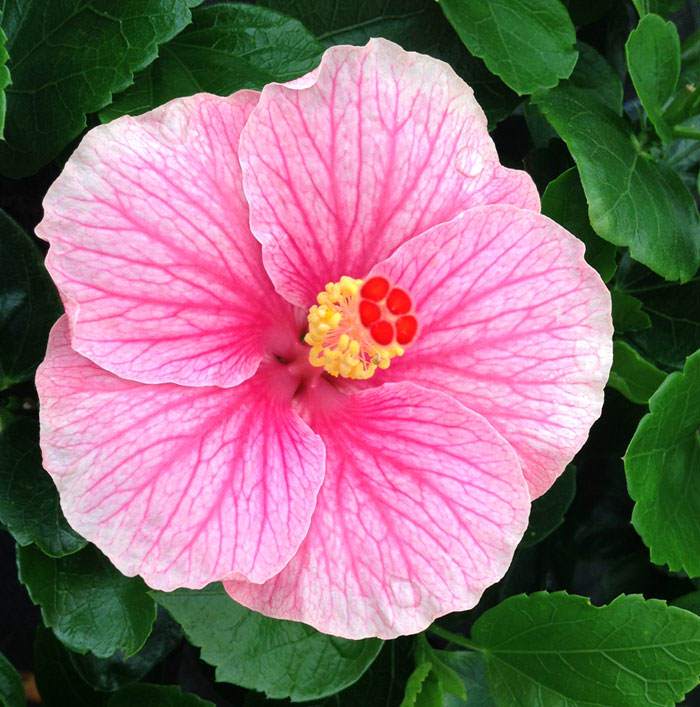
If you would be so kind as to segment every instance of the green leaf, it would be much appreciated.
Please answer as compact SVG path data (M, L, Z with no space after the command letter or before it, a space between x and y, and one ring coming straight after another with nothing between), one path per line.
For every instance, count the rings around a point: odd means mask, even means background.
M271 698L289 697L293 700L317 699L335 693L356 681L380 652L382 641L375 639L353 641L322 634L302 623L271 619L243 607L232 600L221 585L213 584L199 591L180 590L170 593L152 592L153 596L182 626L189 640L201 649L201 658L216 667L216 679L264 692Z
M7 93L6 143L0 143L0 173L14 178L31 174L60 153L62 149L86 127L86 114L100 110L111 101L112 93L122 90L132 82L134 72L143 68L156 58L159 45L173 37L190 22L191 16L186 0L118 0L64 0L60 2L35 2L31 0L7 0L2 25L8 38L9 66L13 82Z
M143 647L131 657L127 657L119 651L108 658L98 658L90 653L84 655L71 653L70 657L72 664L83 680L99 691L115 691L136 682L145 676L179 644L182 639L182 632L179 626L164 609L159 609L152 632Z
M575 46L575 30L567 12L559 0L443 0L439 0L444 13L472 54L483 59L490 71L502 78L504 82L521 95L552 87L571 74L577 58Z
M680 39L675 25L654 14L648 14L643 16L636 29L631 32L625 47L628 67L635 89L644 108L659 137L666 143L671 142L673 138L672 126L667 123L663 114L665 104L670 100L676 89L680 75Z
M5 90L11 83L11 77L6 63L9 57L5 47L7 37L0 26L0 139L2 139L4 134L4 129L6 110L6 103Z
M487 681L486 664L482 655L476 652L458 651L436 651L443 661L455 671L464 685L467 697L466 701L455 695L445 695L444 707L481 707L498 707L494 701Z
M50 558L34 547L18 548L17 557L19 578L26 587L32 601L40 606L44 622L67 647L79 653L90 651L98 657L109 657L119 650L128 656L137 652L144 644L152 628L156 613L155 606L141 578L131 578L121 575L94 546L89 546L78 553L59 559Z
M354 707L375 705L398 705L404 693L405 685L409 677L413 652L413 639L406 637L401 637L394 640L385 642L378 656L357 682L341 692L317 701L310 702L310 707Z
M616 340L613 345L613 362L608 384L634 403L646 405L650 398L666 378L666 374L644 358L632 347L624 341Z
M682 570L690 576L700 576L700 485L697 481L700 464L700 350L687 359L683 372L676 372L668 376L649 401L650 413L642 419L630 443L624 459L629 493L635 503L632 519L633 525L651 551L651 561L657 564L667 564L671 570Z
M655 13L663 15L667 15L680 9L684 5L684 0L632 0L637 11L642 18L649 13Z
M49 330L61 312L60 302L52 282L43 266L42 259L38 249L17 223L0 209L0 390L32 377L36 367L45 353Z
M299 22L267 9L250 5L229 4L201 8L193 11L193 23L174 39L161 47L159 58L144 71L137 75L134 84L116 97L113 103L99 114L104 123L123 114L140 114L174 98L201 92L228 95L242 88L260 89L267 83L288 81L310 71L318 64L323 48Z
M68 652L51 631L40 625L37 630L34 645L34 664L37 686L42 698L42 707L103 707L106 697L93 689L81 680L71 663Z
M407 680L403 699L399 707L416 707L419 698L430 676L432 669L430 662L423 662L416 666L416 667Z
M569 79L569 83L586 92L588 96L602 103L619 115L622 115L623 103L623 86L619 77L612 67L604 57L592 47L582 42L578 42L579 57L573 73Z
M612 315L615 332L618 333L643 330L651 327L651 320L649 316L643 309L643 304L641 300L620 290L614 290L611 292L612 300Z
M542 197L542 212L560 224L585 243L585 260L599 272L605 283L611 279L616 269L616 246L600 238L593 230L589 222L586 198L576 168L571 168L549 183Z
M440 689L440 694L447 693L452 694L462 699L466 699L466 690L459 676L454 670L441 659L441 652L435 651L429 643L424 634L420 634L416 640L416 664L419 666L426 663L430 664L433 678L439 683Z
M550 141L558 138L558 135L544 117L540 111L533 103L529 102L525 104L523 112L531 139L535 149L546 149L549 145Z
M591 96L591 92L567 81L556 88L533 98L567 145L577 165L589 207L590 222L596 232L611 243L629 247L632 256L669 280L689 280L700 265L700 218L694 200L677 175L668 167L656 163L637 148L625 122L599 100Z
M625 285L626 291L631 293L643 302L645 312L649 315L652 326L647 329L633 332L627 336L632 342L645 356L663 367L681 369L687 357L700 347L700 275L682 286L662 282L654 278L645 283L630 287Z
M521 99L486 68L483 62L468 52L434 0L337 0L320 3L315 0L264 0L263 4L295 17L316 34L321 42L328 47L337 44L363 45L372 37L383 37L401 45L404 49L424 53L447 62L474 89L476 97L487 116L491 127L511 113Z
M700 28L683 40L681 57L682 61L682 76L684 81L695 83L700 83Z
M133 707L137 706L160 707L214 707L212 702L200 698L195 695L183 692L179 687L173 686L138 684L123 689L111 696L107 703L107 707Z
M696 590L673 600L671 603L675 606L700 615L700 590Z
M34 417L14 417L0 417L0 521L12 534L17 542L23 546L35 543L48 555L59 557L76 552L86 545L86 541L71 529L61 511L58 494L49 474L42 468L38 424Z
M485 613L474 624L471 637L483 648L490 688L496 704L513 706L570 707L601 705L616 707L672 706L697 684L700 673L700 618L657 600L644 600L640 595L620 596L607 606L593 607L587 598L567 594L539 592L529 596L521 595L509 598Z
M521 547L527 547L537 544L547 537L562 524L566 513L574 498L576 491L576 468L570 464L547 492L532 503L528 527L521 542Z
M24 707L26 703L21 678L13 666L4 655L0 652L0 703L5 707Z
M315 0L260 0L260 3L298 19L322 41L328 45L348 43L353 44L364 44L370 37L382 36L385 29L398 26L414 17L421 17L430 3L425 0L329 0L322 2Z

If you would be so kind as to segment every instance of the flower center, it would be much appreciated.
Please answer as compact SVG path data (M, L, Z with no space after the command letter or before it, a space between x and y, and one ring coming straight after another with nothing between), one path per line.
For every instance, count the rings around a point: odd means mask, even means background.
M417 319L412 313L412 301L404 290L393 287L385 277L373 277L365 281L344 276L337 282L328 283L323 291L317 295L317 304L310 308L308 316L309 330L304 339L311 347L309 362L316 367L321 367L332 376L363 380L372 377L378 368L387 369L392 358L403 355L405 346L411 343L415 337L418 326Z

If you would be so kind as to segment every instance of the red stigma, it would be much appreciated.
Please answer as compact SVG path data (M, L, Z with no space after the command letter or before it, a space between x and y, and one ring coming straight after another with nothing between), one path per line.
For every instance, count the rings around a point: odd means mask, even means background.
M386 346L392 342L394 335L394 330L392 324L385 320L381 320L371 325L370 333L375 342L381 345Z
M411 309L412 304L410 298L406 292L398 287L391 290L388 296L386 304L388 309L392 314L399 315L407 314Z
M363 300L360 302L359 309L360 316L363 326L368 327L381 318L381 311L378 305L374 302L367 300Z
M418 325L416 318L411 315L401 317L395 322L397 342L402 345L410 343L416 334Z
M376 276L371 278L365 282L361 289L361 295L363 298L377 302L381 301L386 295L389 289L389 282L383 277Z

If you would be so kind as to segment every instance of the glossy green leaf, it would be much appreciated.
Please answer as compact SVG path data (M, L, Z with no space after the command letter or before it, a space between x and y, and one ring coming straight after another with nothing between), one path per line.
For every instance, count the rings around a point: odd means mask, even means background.
M629 247L632 256L669 280L690 280L700 264L700 218L694 200L677 175L666 166L655 162L636 147L626 123L602 102L591 96L591 92L566 81L556 88L533 98L567 145L577 165L589 207L590 223L599 235L614 244Z
M666 378L666 374L644 358L632 347L624 341L616 340L613 346L613 362L608 384L633 402L644 405L648 402L650 398Z
M552 87L570 75L576 62L575 30L566 10L559 0L443 0L439 0L444 13L472 54L483 59L490 71L502 78L505 83L520 95Z
M159 45L171 38L190 22L191 16L186 0L65 0L59 2L36 2L32 0L7 0L1 24L8 38L9 66L13 85L7 89L6 143L0 143L0 173L13 177L30 175L53 158L86 127L86 114L100 110L111 101L112 95L132 83L133 73L143 68L156 58Z
M636 29L632 31L626 44L626 55L629 72L640 100L659 136L665 142L670 142L673 138L672 126L668 124L664 117L664 106L672 97L676 89L680 75L680 41L677 29L672 22L663 20L659 15L647 14L641 20Z
M330 0L320 3L315 0L263 0L264 4L296 18L317 35L320 41L327 46L338 44L364 45L371 37L383 37L399 44L406 50L421 52L445 61L474 89L476 97L489 119L489 125L493 126L512 112L521 99L487 69L482 61L468 52L434 0Z
M682 61L681 70L683 80L695 83L700 83L700 28L683 40L682 46L681 61Z
M0 390L32 377L36 367L43 357L50 328L61 312L61 306L54 286L43 266L42 259L38 249L18 224L0 209Z
M574 498L576 491L576 469L573 465L569 465L564 472L547 492L532 503L528 527L521 541L521 547L527 547L537 544L546 538L563 523L566 512Z
M624 460L629 493L635 503L631 522L650 550L652 563L668 565L672 570L681 570L691 576L700 577L700 486L697 482L700 465L700 350L687 359L684 369L668 376L649 401L650 413L642 419L631 441Z
M496 704L516 707L578 707L584 705L605 705L609 707L672 707L699 682L700 670L700 618L656 600L644 600L640 595L620 596L607 606L593 607L587 598L559 592L551 594L540 592L529 596L521 595L509 598L481 616L472 627L472 639L483 648L489 685Z
M152 631L143 647L131 657L127 657L119 651L108 658L98 658L91 653L83 654L71 653L70 657L72 664L83 680L99 691L115 691L136 682L145 676L182 641L182 632L179 626L164 609L160 609Z
M11 77L8 68L6 64L9 56L5 48L6 40L7 39L1 27L0 28L0 140L4 135L4 129L6 110L6 101L5 90L11 83Z
M654 13L667 15L680 9L684 5L684 0L631 0L640 16L643 17L649 13Z
M128 656L137 652L144 644L152 628L156 613L155 605L141 579L126 577L119 573L94 546L89 546L78 553L58 559L48 557L33 546L18 548L17 559L20 580L26 587L32 601L40 606L43 621L68 648L79 653L90 651L98 657L109 657L119 650Z
M178 590L172 593L152 592L155 598L182 626L189 640L201 649L201 658L216 667L216 679L264 692L271 698L289 697L293 700L317 699L339 691L355 682L377 656L383 642L376 639L353 641L322 634L304 624L272 619L242 607L231 599L220 584L213 584L201 590Z
M548 148L550 141L559 137L544 117L539 109L533 103L529 102L524 105L523 113L533 145L538 150Z
M361 705L380 705L395 706L399 704L404 694L405 686L411 672L414 650L412 637L401 637L394 640L385 642L377 657L357 682L340 692L319 701L315 700L309 703L309 707L357 707Z
M467 699L465 700L453 694L445 695L444 707L487 707L498 707L494 701L488 683L486 665L482 654L476 652L458 651L436 651L444 663L451 667L460 678L465 688Z
M643 309L643 304L641 300L625 292L618 290L611 291L612 301L612 313L614 329L618 333L643 330L651 327L651 320L649 316Z
M675 606L700 615L700 590L691 592L676 599L670 602Z
M637 348L649 359L663 367L675 369L681 369L687 357L700 347L700 276L696 276L688 284L678 285L663 282L653 278L635 285L625 285L626 290L642 301L646 312L651 320L651 328L631 332L628 337Z
M313 69L319 61L323 48L299 22L268 9L250 5L230 4L198 8L193 13L193 23L175 38L160 48L159 58L136 77L133 85L117 96L112 104L100 113L101 120L107 121L124 114L140 114L174 98L201 92L228 95L242 88L259 89L268 83L289 81Z
M59 557L76 552L85 546L86 541L69 527L61 510L57 491L51 478L41 465L38 422L34 417L21 417L13 418L8 415L0 418L0 521L12 534L17 542L23 546L35 543L48 555Z
M465 687L460 677L441 657L442 652L436 651L432 648L423 633L416 638L415 659L416 667L407 681L401 707L443 707L445 696L451 694L463 700L467 697Z
M578 61L568 83L586 92L589 97L602 103L619 115L622 115L623 103L623 85L617 73L604 57L592 47L580 41L577 45L579 52Z
M383 30L393 25L398 26L402 23L415 17L422 17L428 4L425 0L327 0L323 2L316 0L260 0L259 4L267 6L298 19L323 42L329 45L346 43L355 44L365 43L370 36L383 36Z
M20 676L8 659L0 652L0 703L5 707L22 707L26 704L24 694L24 690Z
M439 690L439 686L429 684L432 668L430 662L423 662L416 666L406 682L404 696L399 707L420 707L419 701L422 695L422 702L436 701L432 698L436 697L441 700L442 696L439 692L435 696L435 689ZM438 702L437 707L441 704Z
M212 702L202 699L195 695L184 692L178 687L174 686L139 684L122 689L111 696L107 703L107 707L201 707L214 706Z
M598 271L605 282L609 281L616 271L616 247L598 236L593 230L589 221L586 199L576 168L571 168L549 183L542 197L542 213L556 221L583 241L585 245L585 257L588 263Z

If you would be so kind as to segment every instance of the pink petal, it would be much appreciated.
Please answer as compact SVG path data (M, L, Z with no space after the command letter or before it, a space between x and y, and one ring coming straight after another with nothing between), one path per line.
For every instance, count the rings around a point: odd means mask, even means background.
M52 330L46 359L36 375L41 405L41 440L44 464L60 491L62 508L71 526L106 553L119 569L127 575L140 574L150 586L168 591L181 586L197 588L227 576L240 576L260 583L275 574L289 561L307 532L324 469L324 445L290 407L291 391L271 377L270 364L237 388L188 388L171 384L149 385L123 380L99 368L70 348L67 320L64 316Z
M232 386L252 376L260 362L271 322L278 318L289 319L289 308L274 292L262 264L259 244L251 237L237 156L238 136L259 94L245 90L226 99L204 94L171 102L143 116L122 118L89 131L44 200L45 217L36 232L51 243L47 265L61 292L70 319L73 348L102 367L126 378L149 383L173 382L198 386L213 385Z
M487 121L471 90L447 64L423 55L407 52L387 40L373 39L364 47L339 46L326 50L320 68L292 84L266 86L241 136L240 152L244 189L250 205L252 234L263 244L265 265L278 291L293 303L307 307L326 283L345 275L358 277L408 239L472 206L490 203L510 203L539 211L539 198L528 174L503 168L487 131Z
M334 408L314 412L312 425L323 438L327 448L327 471L309 533L296 556L280 574L262 585L236 581L225 582L228 593L239 602L266 615L305 622L324 632L354 639L371 636L387 638L424 629L438 615L474 607L485 588L502 578L529 518L529 496L516 454L482 417L460 406L449 396L405 383L364 390L341 400Z
M540 214L507 206L478 207L403 245L393 256L373 269L409 291L414 298L420 328L415 342L403 358L394 361L389 369L376 377L376 384L388 380L409 380L453 394L461 403L483 415L516 448L534 498L546 491L587 439L590 426L599 417L612 357L611 303L609 293L597 273L583 261L584 244L555 223Z

